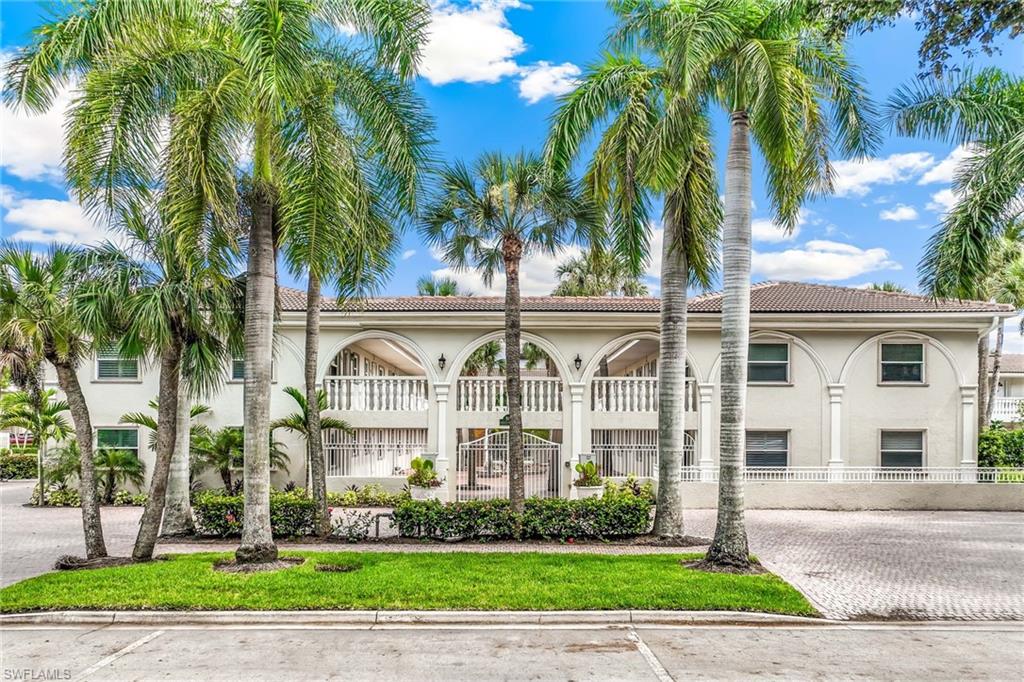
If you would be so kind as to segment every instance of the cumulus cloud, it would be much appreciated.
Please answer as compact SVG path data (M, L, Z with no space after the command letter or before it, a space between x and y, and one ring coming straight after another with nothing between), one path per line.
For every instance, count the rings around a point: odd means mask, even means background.
M554 272L559 265L569 258L579 256L581 252L580 247L574 245L562 249L554 255L543 253L530 255L521 262L520 283L522 295L531 296L549 295L558 282ZM430 271L434 278L450 277L456 281L461 291L478 295L499 296L504 294L504 274L498 272L490 286L486 285L480 272L475 269L456 270L450 267L444 267ZM440 254L435 253L435 259Z
M862 160L844 160L835 162L833 166L835 173L835 192L837 196L864 196L870 192L872 185L890 185L910 180L935 166L935 159L931 154L920 152L907 153L893 154L885 158L870 158Z
M494 83L506 77L518 74L521 70L514 58L526 50L525 41L511 29L505 13L507 9L524 7L519 0L478 0L469 5L462 5L443 0L433 6L428 40L423 49L420 73L434 86L458 81Z
M569 92L577 86L577 78L581 72L579 67L569 62L556 65L546 61L541 61L522 69L519 84L519 96L530 104L534 104L548 96L558 96Z
M894 208L883 210L879 213L879 219L886 221L892 221L897 222L915 220L918 218L918 211L912 206L901 204L897 204Z
M1003 353L1024 354L1024 336L1020 332L1024 327L1024 314L1005 320L1005 328ZM993 331L990 340L990 346L994 348L996 339Z
M887 250L882 248L862 249L850 244L826 240L812 240L799 247L776 252L752 252L752 273L771 279L806 281L811 280L838 281L880 270L898 270L901 266L890 258Z
M404 251L401 255L401 260L403 261L407 260L412 257L416 254L416 250L411 249Z
M35 114L19 109L14 109L6 104L0 105L0 145L3 169L12 175L25 180L63 183L62 159L64 148L64 135L63 126L65 113L72 100L71 92L66 89L58 94L52 107L45 113Z
M793 230L787 233L784 227L770 219L754 219L751 224L752 234L752 239L759 242L776 243L795 240L799 236L802 226L808 222L809 211L805 210L801 210L796 225Z
M927 209L935 212L944 214L950 211L958 203L959 198L955 192L950 188L946 188L931 195L931 199L926 206Z
M42 199L23 196L4 186L0 192L0 206L3 210L3 236L11 240L39 243L49 243L53 242L83 244L99 242L112 237L111 232L90 218L75 200Z
M962 161L970 155L971 151L967 145L960 145L953 150L946 158L922 175L917 184L922 185L936 183L948 183L952 182L957 168Z

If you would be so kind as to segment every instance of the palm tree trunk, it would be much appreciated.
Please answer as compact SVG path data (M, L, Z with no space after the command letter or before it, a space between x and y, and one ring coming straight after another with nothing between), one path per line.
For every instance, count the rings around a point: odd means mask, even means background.
M169 345L161 351L158 405L156 451L148 497L143 513L132 556L135 561L148 561L152 559L164 512L169 475L177 438L177 425L182 351L183 343L176 336Z
M331 521L327 504L325 464L323 456L321 421L319 405L318 385L316 379L320 330L320 301L321 291L319 278L310 271L307 292L307 300L304 373L307 408L306 413L307 447L312 493L315 506L315 524L318 535L325 536L331 532Z
M39 438L37 451L38 471L38 484L39 496L37 506L45 506L45 469L44 464L47 453L47 438L43 436Z
M992 421L992 417L1001 368L1001 359L1004 342L1004 322L1000 320L997 327L996 344L992 355L993 359L993 363L991 375L988 379L989 384L987 398L985 403L984 415L985 419L984 423L987 427Z
M519 266L523 250L522 243L516 238L506 238L503 247L504 264L506 273L505 311L505 345L507 394L509 415L508 424L508 442L509 496L512 512L522 514L525 507L524 457L522 412L522 389L520 371L521 307L519 277Z
M236 560L240 563L268 562L276 560L278 552L273 540L270 519L270 461L269 442L271 370L276 277L274 238L274 209L272 191L265 183L257 182L252 200L245 302L245 372L243 405L244 425L244 513L241 543L236 552Z
M191 484L190 477L190 448L191 406L186 382L179 377L179 384L176 423L176 433L174 450L171 461L161 533L167 536L178 536L189 535L195 532L190 501Z
M75 429L80 453L79 486L87 559L107 557L107 553L104 542L93 455L93 432L88 405L85 399L74 367L66 362L59 361L55 353L49 355L48 360L55 366L59 384L67 399Z
M978 402L977 425L979 435L988 425L986 418L988 411L988 400L989 392L988 388L989 378L988 360L989 354L989 335L987 334L979 338L977 350L978 360Z
M682 471L685 443L685 414L688 268L680 227L666 212L664 224L663 252L661 278L662 298L660 328L660 352L658 370L658 413L659 439L658 444L659 472L654 534L663 537L678 537L684 534L682 486Z
M713 566L749 567L749 552L744 520L744 490L745 420L749 326L751 255L751 161L748 118L745 111L732 113L730 141L726 163L725 210L723 228L723 288L721 322L721 359L720 476L717 523L714 539L705 559Z

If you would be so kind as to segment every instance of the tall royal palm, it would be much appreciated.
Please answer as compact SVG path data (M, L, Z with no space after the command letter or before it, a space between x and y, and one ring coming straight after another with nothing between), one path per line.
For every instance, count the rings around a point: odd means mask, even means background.
M505 346L509 425L509 497L514 511L522 513L525 499L520 361L521 325L520 264L523 258L539 253L553 254L562 246L589 237L595 222L595 212L576 186L565 174L548 172L538 156L522 153L509 157L498 154L485 154L470 167L460 161L441 170L437 194L423 214L423 234L429 243L443 252L445 260L457 268L477 267L489 287L499 270L505 273Z
M59 385L66 399L78 439L81 458L79 479L86 552L88 559L106 557L106 551L96 491L96 478L93 460L92 425L88 406L78 378L78 367L91 348L91 343L105 343L102 336L87 337L79 303L82 287L90 275L89 263L82 253L65 247L56 246L43 255L8 244L0 252L0 346L19 350L26 356L43 358L55 368Z
M661 264L661 304L659 372L659 481L654 533L666 537L684 535L682 476L686 446L685 421L687 310L687 289L689 285L708 286L715 269L721 211L704 100L693 95L696 91L672 65L676 55L664 51L668 46L630 25L630 8L620 3L618 38L636 54L614 54L588 69L579 87L564 99L554 119L546 152L547 163L557 170L567 168L579 153L583 141L607 121L585 176L586 187L607 209L613 251L635 277L650 256L649 205L654 198L662 199L663 246ZM655 55L656 60L641 59L642 51Z
M162 190L172 226L186 243L206 227L208 215L227 223L237 214L236 169L247 168L243 208L247 233L244 418L246 423L244 457L245 509L238 561L269 561L278 556L269 525L270 462L268 438L276 272L275 249L285 235L295 233L292 217L308 215L297 198L314 207L342 211L328 185L309 178L307 187L329 193L314 198L295 191L312 166L299 156L319 145L319 132L301 112L319 107L318 123L332 110L358 129L358 138L369 142L381 165L410 183L420 168L404 141L410 134L407 86L400 79L412 73L430 13L422 0L370 3L359 0L244 0L216 4L159 0L143 3L96 0L70 6L69 13L37 31L37 40L14 58L8 77L8 91L35 110L48 107L59 84L78 71L81 94L70 114L66 168L68 180L88 205L111 208L139 203L156 187ZM172 121L169 158L164 158L163 135L168 121ZM342 35L353 37L351 50L338 42Z

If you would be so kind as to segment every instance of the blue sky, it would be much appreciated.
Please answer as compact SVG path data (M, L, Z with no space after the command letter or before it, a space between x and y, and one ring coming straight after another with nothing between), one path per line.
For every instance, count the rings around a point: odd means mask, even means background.
M613 17L601 2L517 2L513 0L435 4L431 43L426 48L418 88L436 121L437 154L441 159L472 158L486 150L540 149L557 96L572 87L573 76L598 57ZM758 168L754 180L754 280L787 279L857 285L889 279L915 290L917 262L926 239L953 198L949 186L958 151L945 143L888 136L874 158L858 162L836 159L837 195L808 205L798 232L787 237L772 225ZM64 190L60 169L61 141L61 107L46 115L31 118L4 110L0 124L2 151L0 209L3 236L44 244L55 239L86 243L107 237L106 229L86 217ZM861 68L874 98L881 104L897 86L915 78L920 37L908 19L891 28L850 39L849 54ZM447 274L413 230L404 235L400 258L385 293L413 294L415 279L425 273ZM6 53L23 43L40 12L36 3L2 2L2 49ZM551 290L557 258L536 258L524 265L524 293L543 294ZM994 64L1019 73L1024 55L1020 41L1005 46L1002 56L974 58L971 66ZM474 272L455 273L463 287L475 293L489 293ZM723 116L716 117L717 152L723 156L727 132ZM651 261L649 283L657 292L657 261ZM653 252L657 255L660 231L655 223ZM284 276L285 284L302 284Z

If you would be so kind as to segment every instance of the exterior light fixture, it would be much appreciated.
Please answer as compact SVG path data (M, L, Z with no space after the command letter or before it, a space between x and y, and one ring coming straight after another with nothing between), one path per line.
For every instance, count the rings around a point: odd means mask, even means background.
M445 367L446 363L446 359L443 353L439 356L438 363L439 367L442 371Z
M582 360L581 356L577 353L574 360L574 365L577 370L581 369L582 364Z

